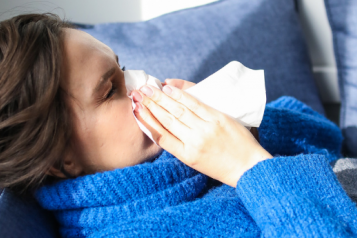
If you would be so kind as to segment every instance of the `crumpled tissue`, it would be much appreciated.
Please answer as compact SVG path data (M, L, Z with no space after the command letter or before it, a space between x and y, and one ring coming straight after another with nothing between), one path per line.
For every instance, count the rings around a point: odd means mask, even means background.
M266 103L266 95L264 74L264 70L253 70L246 67L242 64L236 61L232 61L221 69L200 82L194 86L185 90L189 94L193 96L200 101L217 110L228 115L246 127L259 127L263 117ZM142 70L124 70L125 84L127 90L127 94L132 100L133 111L136 106L130 94L134 90L138 90L144 85L151 85L162 90L161 81L152 76L147 74ZM140 128L150 139L156 143L153 139L151 133L135 116L134 112L134 116Z

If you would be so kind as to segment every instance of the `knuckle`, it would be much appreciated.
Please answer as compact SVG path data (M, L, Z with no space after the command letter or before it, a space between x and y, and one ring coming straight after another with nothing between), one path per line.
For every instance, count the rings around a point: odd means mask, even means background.
M172 93L172 97L176 100L180 102L182 101L183 96L183 92L182 91L178 91L176 90Z
M221 121L219 119L215 119L214 121L215 129L219 129L217 128L221 127Z
M200 106L199 102L197 100L193 100L191 104L191 109L192 111L196 111L199 110Z
M212 121L214 125L214 128L217 129L221 129L221 127L223 127L226 122L226 118L227 119L225 114L220 114L222 113L218 114L214 120Z
M214 135L216 135L220 133L221 131L222 125L220 121L221 120L214 120L213 123L213 129L211 133Z
M213 138L222 133L222 122L219 120L215 119L208 122L207 121L207 125L202 128L202 138ZM197 140L197 147L200 148L204 146L204 141L200 140Z
M184 114L186 113L186 109L180 106L176 109L174 116L175 114L175 116L177 119L181 119Z
M158 90L154 90L156 91L158 91L154 93L152 97L152 100L159 103L162 102L163 93L162 93Z
M155 106L155 103L151 100L147 98L146 97L143 101L143 103L146 107L150 109L150 110L154 108L153 107Z
M219 120L221 125L225 124L226 123L229 116L225 115L227 114L219 113L218 118L217 116L217 120Z
M169 115L168 116L164 118L162 122L164 127L169 130L172 129L173 124L175 119L173 116Z
M141 93L141 95L143 99L141 103L146 106L150 104L151 102L151 100L145 95Z

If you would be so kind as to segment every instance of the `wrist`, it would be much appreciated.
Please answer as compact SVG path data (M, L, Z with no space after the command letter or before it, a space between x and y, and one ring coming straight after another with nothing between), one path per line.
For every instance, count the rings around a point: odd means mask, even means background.
M220 181L230 186L236 188L237 184L240 179L244 174L246 172L262 161L273 158L273 156L267 151L262 147L259 144L260 148L256 150L254 150L254 151L249 157L243 165L239 166L237 166L237 169L232 173L228 176L225 179L226 182L222 181Z

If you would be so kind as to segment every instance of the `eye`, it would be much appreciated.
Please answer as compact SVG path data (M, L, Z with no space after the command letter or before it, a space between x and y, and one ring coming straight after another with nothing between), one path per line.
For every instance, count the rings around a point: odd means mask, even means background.
M105 97L105 99L107 99L111 98L116 91L116 88L114 84L112 84L112 88L111 89Z

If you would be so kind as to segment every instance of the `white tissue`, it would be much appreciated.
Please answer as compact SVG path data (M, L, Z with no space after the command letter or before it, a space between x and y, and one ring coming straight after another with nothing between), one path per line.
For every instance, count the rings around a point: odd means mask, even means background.
M246 127L259 127L264 113L266 102L266 96L264 74L264 70L253 70L246 67L242 64L236 61L232 61L221 69L207 78L185 91L207 105L232 117Z
M240 63L236 61L232 61L220 70L185 91L207 105L232 117L246 127L259 127L263 117L266 101L266 96L264 74L264 70L252 70L244 66ZM138 90L145 84L151 85L162 90L162 86L160 81L141 70L129 70L124 71L125 83L127 90L127 94L132 100L133 112L136 106L130 95L132 90ZM140 128L150 139L156 143L153 139L150 131L137 119L133 113L136 120Z
M160 80L157 79L152 76L148 75L142 70L127 70L125 71L124 72L125 84L127 91L127 95L132 101L133 113L134 117L137 122L140 129L156 144L157 144L154 140L151 133L136 117L134 113L136 106L133 100L132 96L130 96L131 92L134 90L138 90L144 85L151 85L161 90L162 90L162 86Z

